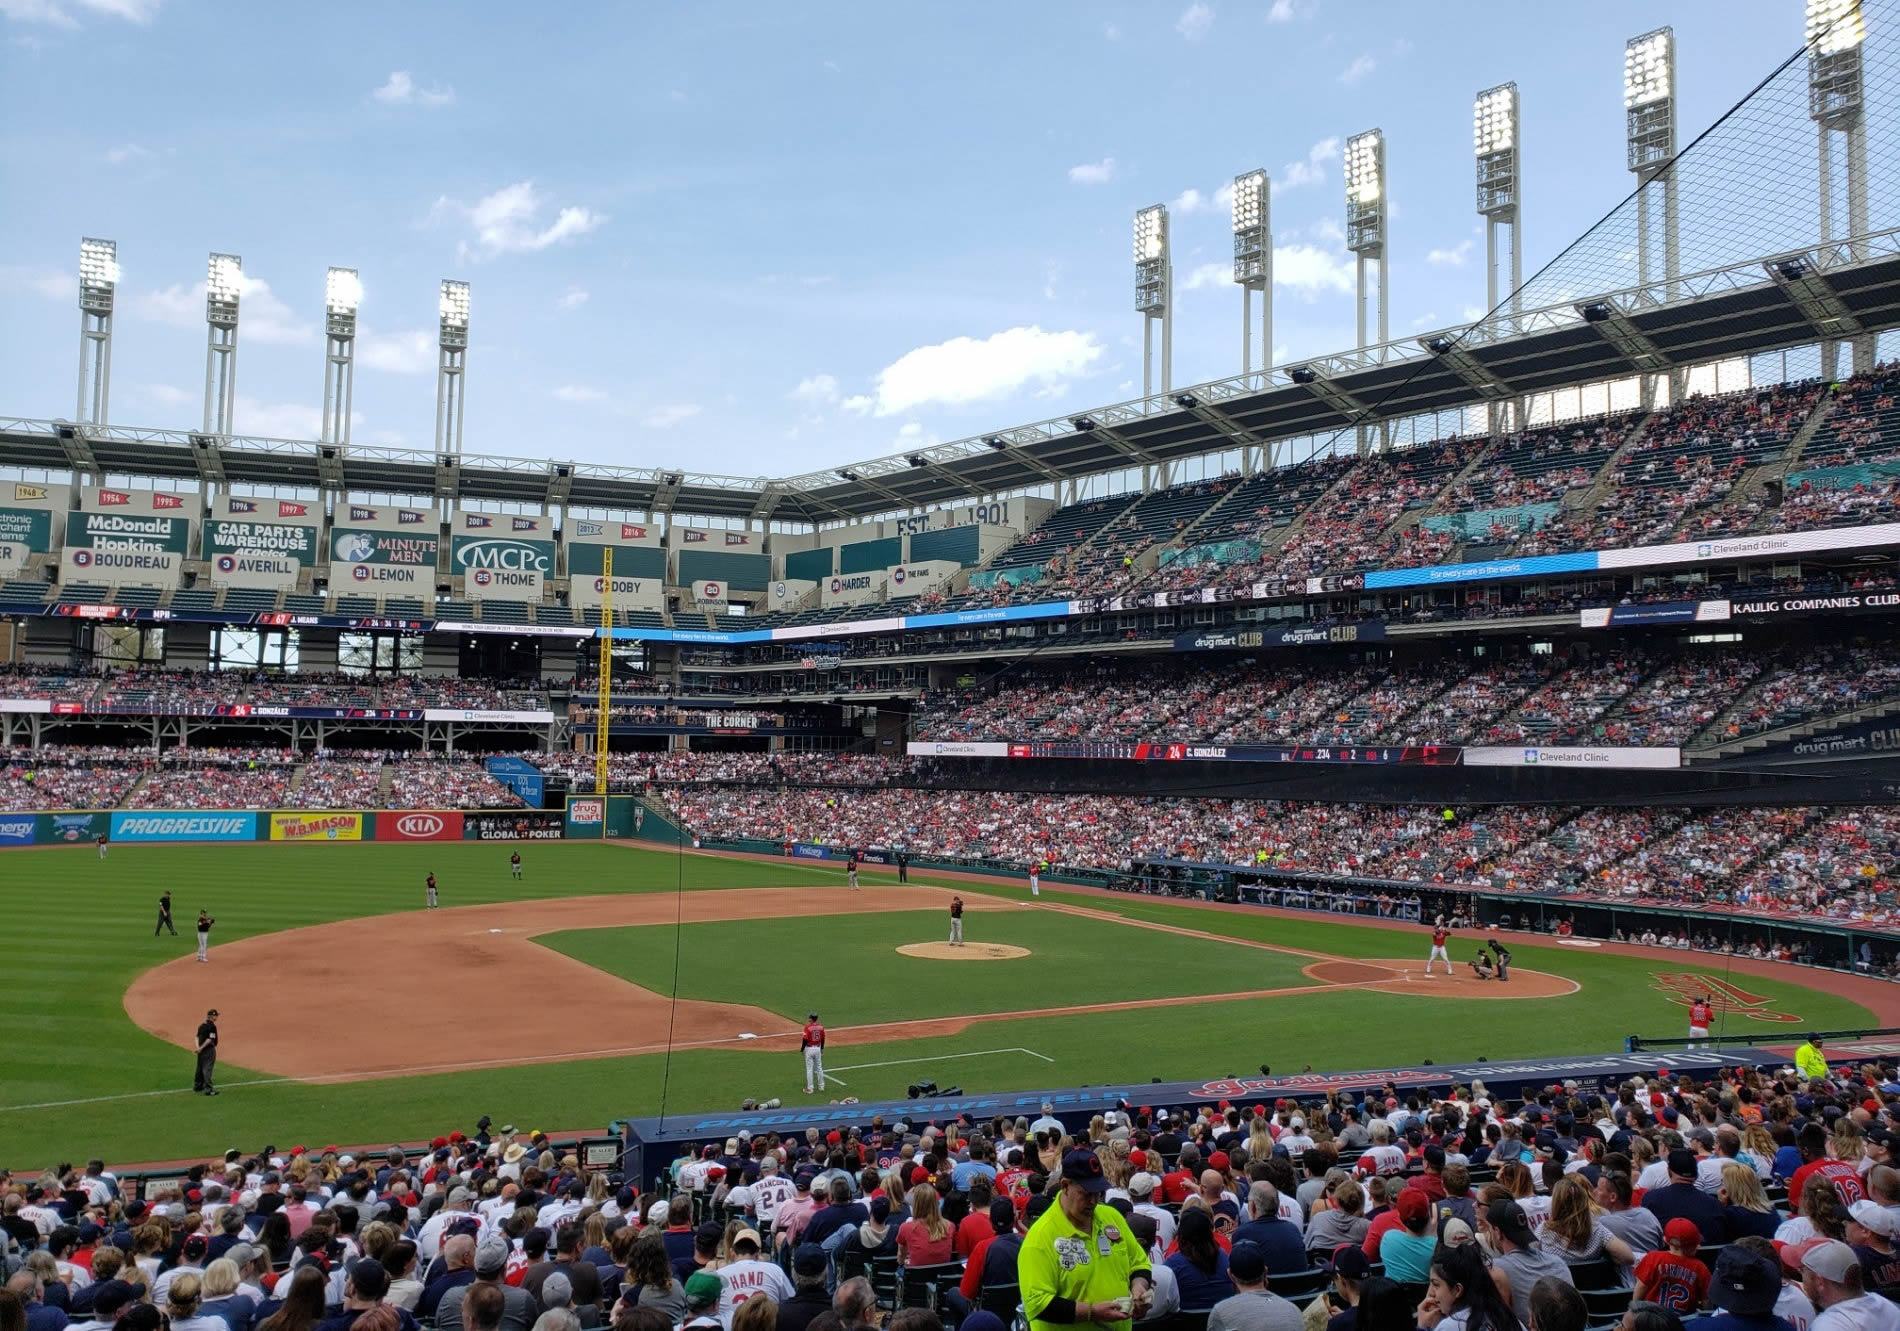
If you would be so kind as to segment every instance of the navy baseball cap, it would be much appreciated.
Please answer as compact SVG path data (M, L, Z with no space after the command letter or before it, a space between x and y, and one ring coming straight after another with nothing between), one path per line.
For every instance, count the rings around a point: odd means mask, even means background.
M1068 1152L1062 1159L1062 1178L1065 1183L1071 1182L1080 1184L1087 1193L1099 1195L1106 1192L1109 1184L1098 1158L1091 1149L1075 1149Z

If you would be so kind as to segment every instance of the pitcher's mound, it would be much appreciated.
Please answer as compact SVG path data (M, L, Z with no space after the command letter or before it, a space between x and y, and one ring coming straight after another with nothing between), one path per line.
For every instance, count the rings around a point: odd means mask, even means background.
M1011 945L975 942L955 945L945 942L926 942L901 945L896 949L900 954L928 959L962 961L989 961L1014 959L1030 955L1029 949Z

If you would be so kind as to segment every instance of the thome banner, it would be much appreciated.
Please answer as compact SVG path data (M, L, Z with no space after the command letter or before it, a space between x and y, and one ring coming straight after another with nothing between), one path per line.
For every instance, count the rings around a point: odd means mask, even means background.
M482 513L458 511L451 518L451 573L463 576L463 594L470 599L541 600L546 580L555 573L556 548L551 518L545 515Z

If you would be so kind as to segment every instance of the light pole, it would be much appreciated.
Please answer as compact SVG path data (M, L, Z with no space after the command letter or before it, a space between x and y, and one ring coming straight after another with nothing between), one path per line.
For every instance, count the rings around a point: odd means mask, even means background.
M1155 323L1160 323L1161 388L1164 393L1171 391L1171 334L1172 280L1168 217L1166 207L1158 204L1139 210L1134 220L1135 307L1143 317L1143 398L1152 396L1153 331Z
M1809 80L1809 111L1818 128L1818 183L1820 206L1820 235L1824 246L1835 238L1835 137L1840 135L1846 188L1846 235L1853 260L1864 259L1868 217L1867 150L1863 108L1864 86L1862 52L1866 29L1860 0L1806 0L1805 9ZM1852 371L1857 374L1872 370L1874 339L1863 335L1852 343ZM1839 342L1823 342L1823 372L1831 381L1838 373Z
M438 396L435 432L435 450L438 456L461 457L464 401L464 376L468 338L470 288L467 282L443 279L439 287L439 341Z
M1513 81L1479 92L1474 103L1474 149L1476 160L1476 209L1485 220L1486 246L1486 311L1494 318L1500 304L1500 232L1508 227L1508 286L1511 332L1518 333L1522 278L1522 254L1520 213L1519 122L1517 86ZM1492 402L1488 408L1490 432L1495 435L1507 428L1508 403Z
M1243 291L1242 375L1251 373L1252 301L1255 291L1262 294L1262 369L1270 371L1273 358L1272 329L1272 243L1270 221L1270 182L1266 172L1257 169L1235 177L1233 184L1232 223L1234 250L1233 279Z
M1385 146L1382 131L1376 128L1348 138L1345 147L1346 211L1346 245L1356 258L1356 316L1357 346L1362 350L1368 346L1368 325L1369 263L1377 262L1377 345L1389 342L1389 299L1387 249L1387 203ZM1366 453L1370 438L1363 423L1357 429L1358 452ZM1381 447L1389 446L1389 429L1381 422Z
M350 440L353 393L353 360L358 310L362 286L356 269L332 267L327 270L325 289L326 328L326 359L322 432L322 442L347 445Z
M207 360L202 430L209 435L229 435L232 431L235 384L238 320L243 277L240 256L213 252L208 258L206 314L208 327Z
M1639 285L1646 286L1651 279L1650 217L1659 196L1663 218L1665 299L1675 299L1679 272L1677 181L1673 166L1678 147L1675 101L1675 53L1672 27L1662 27L1627 41L1624 68L1627 168L1637 176L1637 261ZM1655 375L1644 375L1641 396L1646 410L1655 406Z
M81 315L81 335L76 422L104 425L108 422L112 327L115 292L119 274L115 241L83 237L80 254L79 306Z

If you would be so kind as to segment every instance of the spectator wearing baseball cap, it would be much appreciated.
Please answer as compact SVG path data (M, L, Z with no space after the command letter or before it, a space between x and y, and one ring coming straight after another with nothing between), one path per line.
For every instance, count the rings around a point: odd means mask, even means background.
M718 1274L708 1271L698 1271L687 1279L684 1286L687 1315L680 1331L722 1331L718 1310L723 1286Z
M1732 1245L1724 1249L1714 1268L1708 1293L1709 1300L1721 1312L1692 1320L1690 1324L1697 1331L1791 1331L1792 1323L1776 1314L1776 1305L1783 1289L1777 1261L1740 1245Z
M1148 1216L1155 1224L1158 1244L1164 1251L1173 1241L1176 1230L1175 1216L1158 1204L1156 1199L1161 1189L1161 1177L1155 1173L1144 1170L1131 1175L1128 1186L1134 1214Z
M1228 1268L1234 1294L1214 1305L1208 1317L1207 1331L1302 1331L1303 1324L1300 1312L1293 1304L1268 1289L1268 1265L1265 1253L1254 1243L1242 1240L1235 1243L1229 1257Z
M1900 1254L1896 1254L1894 1238L1900 1231L1900 1216L1877 1202L1863 1199L1849 1207L1846 1228L1846 1240L1861 1262L1863 1286L1878 1293L1900 1285Z
M1400 1222L1399 1227L1386 1231L1380 1241L1380 1261L1388 1278L1401 1283L1422 1284L1429 1280L1431 1257L1438 1241L1432 1221L1432 1204L1426 1193L1418 1188L1408 1188L1401 1192L1395 1206Z
M1508 1299L1519 1321L1528 1325L1530 1313L1530 1292L1537 1280L1549 1276L1574 1284L1568 1265L1561 1258L1538 1245L1522 1206L1507 1197L1492 1202L1480 1215L1480 1234L1493 1253L1492 1272L1499 1277L1499 1293Z
M793 1250L791 1257L791 1279L794 1289L793 1297L778 1303L776 1331L804 1331L815 1318L831 1311L831 1297L827 1285L829 1265L825 1252L816 1244L804 1244Z
M1014 1205L1007 1197L994 1197L986 1217L992 1234L978 1243L967 1258L963 1277L957 1290L948 1296L949 1305L960 1322L976 1305L984 1287L1001 1287L1018 1284L1017 1259L1023 1237L1016 1231L1016 1215Z
M1665 1226L1665 1241L1669 1222L1676 1219L1687 1219L1697 1226L1702 1244L1717 1246L1727 1242L1727 1219L1720 1200L1697 1187L1699 1163L1694 1151L1684 1147L1671 1149L1665 1159L1669 1182L1663 1187L1651 1189L1644 1194L1643 1206Z
M91 1292L91 1321L71 1322L68 1328L84 1328L88 1331L108 1327L116 1323L126 1310L140 1301L146 1292L144 1285L115 1278L99 1282Z
M718 1308L721 1325L729 1329L737 1306L754 1296L765 1296L778 1305L789 1301L796 1291L792 1282L778 1265L761 1259L763 1243L757 1231L748 1227L734 1232L729 1245L732 1257L717 1273L722 1285Z
M1802 1289L1819 1312L1808 1331L1896 1331L1900 1326L1900 1308L1865 1288L1863 1272L1851 1246L1834 1239L1806 1245L1799 1259Z
M1134 1317L1146 1314L1153 1293L1149 1258L1135 1238L1125 1216L1102 1202L1109 1183L1093 1151L1078 1148L1063 1156L1058 1198L1031 1224L1018 1257L1019 1284L1030 1331L1052 1331L1084 1322L1131 1331ZM1206 1240L1212 1241L1211 1216L1207 1221ZM1088 1260L1076 1260L1078 1251Z
M1701 1244L1701 1232L1690 1219L1679 1217L1664 1223L1665 1249L1647 1253L1636 1267L1633 1300L1653 1302L1680 1315L1690 1314L1702 1305L1709 1288L1710 1274L1708 1266L1696 1256Z

